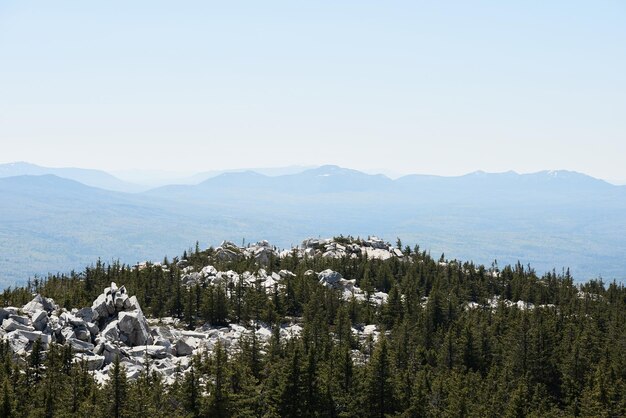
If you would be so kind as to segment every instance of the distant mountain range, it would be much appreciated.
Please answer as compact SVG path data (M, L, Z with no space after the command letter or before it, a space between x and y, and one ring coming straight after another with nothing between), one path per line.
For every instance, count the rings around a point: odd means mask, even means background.
M14 162L16 163L0 164L0 178L28 175L34 176L41 175L55 175L62 178L73 180L90 186L114 191L127 192L137 192L146 190L146 188L138 185L123 181L116 177L106 172L100 170L76 168L56 168L44 167L24 162Z
M48 169L24 163L0 165L0 285L20 283L33 274L78 269L98 258L134 263L146 259L158 260L164 254L177 255L198 240L203 246L218 244L223 238L236 242L266 239L281 247L289 247L307 236L360 235L376 234L390 240L400 237L405 244L417 244L438 254L445 251L447 257L489 264L495 259L501 264L518 262L529 263L540 272L569 267L578 280L601 276L608 279L626 279L626 186L618 186L578 173L566 171L546 171L530 174L477 172L457 177L410 175L395 180L335 166L326 166L278 175L266 175L253 171L221 173L195 185L170 185L147 190L97 170L69 169Z
M152 188L175 184L186 185L194 185L223 174L250 171L269 176L278 176L299 173L315 167L296 166L265 168L235 169L229 170L213 170L192 174L186 174L157 170L130 170L120 171L113 174L100 170L76 168L58 168L46 167L24 162L15 162L13 163L0 164L0 178L24 175L55 175L59 177L74 180L89 186L115 191L134 193L148 190Z

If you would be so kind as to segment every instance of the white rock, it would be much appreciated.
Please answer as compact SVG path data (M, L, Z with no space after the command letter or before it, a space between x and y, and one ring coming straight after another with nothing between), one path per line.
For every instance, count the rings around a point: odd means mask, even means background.
M74 362L78 362L85 361L87 366L87 370L94 371L101 369L104 365L105 357L101 355L94 354L88 353L80 353L76 355Z
M108 317L107 300L106 295L100 294L93 303L91 308L93 312L93 317L91 318L95 321Z
M130 346L134 346L152 344L152 337L146 320L140 310L136 311L130 312L121 312L118 317L118 327L120 331L122 340L125 339Z
M94 312L91 307L86 307L77 311L75 315L76 317L81 319L85 321L86 322L93 322L94 320Z
M176 341L175 347L176 355L179 356L187 356L192 354L193 352L193 348L189 345L185 339L180 339Z
M85 352L94 350L94 345L88 342L83 341L76 338L70 338L66 340L66 344L69 344L75 352Z
M27 325L23 325L22 323L18 322L13 318L8 318L3 321L2 326L3 329L8 332L19 330L30 331L35 331L34 327Z
M326 269L318 274L319 283L325 286L331 286L338 282L342 278L341 274L330 269Z
M12 352L18 355L22 355L26 354L26 350L30 342L28 339L17 331L13 331L8 333L5 337L9 344L9 346Z
M45 334L40 331L29 331L17 330L15 332L20 334L31 342L36 342L34 341L40 340L44 349L47 349L48 345L50 344L52 340L50 336Z
M41 295L37 294L30 302L23 307L24 312L34 312L38 310L44 310L48 312L58 309L57 305L56 305L52 299L42 297Z
M146 355L152 358L156 358L161 359L167 357L168 353L167 348L163 346L157 345L146 345L134 347L129 350L129 355L136 357L142 357Z
M121 292L117 292L115 296L114 301L115 309L119 311L120 310L124 309L124 308L127 303L128 295L125 295L127 294Z
M107 324L107 325L101 333L100 335L106 339L112 341L118 341L119 339L119 330L117 326L118 322L118 320L114 320Z
M15 315L11 315L10 314L9 319L11 319L22 325L31 325L31 320L27 317Z

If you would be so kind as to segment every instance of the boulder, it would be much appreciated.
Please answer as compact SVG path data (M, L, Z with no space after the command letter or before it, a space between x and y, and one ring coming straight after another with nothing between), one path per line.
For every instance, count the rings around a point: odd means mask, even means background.
M0 322L4 320L4 319L8 319L11 313L7 310L2 308L0 308Z
M111 294L107 294L105 298L106 303L106 307L108 315L113 315L116 311L113 297Z
M105 348L102 354L105 359L105 364L107 364L112 363L115 359L117 357L122 358L122 356L121 352L118 347L112 346L107 347L105 344Z
M95 349L94 345L88 342L83 341L76 338L69 338L66 340L66 344L69 344L75 352L79 352L79 353L83 352L92 351Z
M225 241L220 246L215 249L215 256L218 260L225 261L234 261L240 258L241 254L240 250L234 243Z
M93 353L100 355L102 355L104 351L105 346L104 342L98 342L94 347Z
M9 318L22 325L29 325L31 324L31 320L27 317L16 315L10 315Z
M205 266L200 272L200 274L204 277L212 276L216 276L218 272L218 271L214 266L210 265L209 266Z
M92 320L96 321L108 317L109 313L107 307L107 298L105 294L100 294L93 303L91 308L93 312Z
M138 301L136 297L137 296L131 296L127 301L125 304L125 310L137 310L140 312L142 312Z
M82 341L89 342L91 342L91 334L89 330L88 330L86 326L79 326L81 327L76 327L75 326L74 331L76 338Z
M29 331L17 330L15 332L24 337L30 342L34 342L40 340L44 349L47 349L48 345L50 344L52 340L50 336L45 334L40 331Z
M63 325L75 327L86 327L86 322L82 319L67 312L63 312L59 318L59 319L62 324Z
M42 297L41 295L37 294L32 300L23 307L23 310L27 312L34 312L38 310L44 310L48 312L58 309L57 305L56 305L52 299Z
M93 309L89 307L85 307L77 311L75 315L76 317L81 319L85 321L86 322L94 322L94 313Z
M128 345L133 346L152 344L152 337L150 333L149 327L145 318L140 310L132 312L121 312L118 317L118 327L120 331L120 336Z
M330 269L326 269L318 274L319 283L323 285L328 287L333 286L339 282L342 278L341 274Z
M119 340L119 330L117 326L118 322L118 320L113 320L107 325L101 333L101 336L108 340L112 341L116 341Z
M151 334L155 337L159 337L162 339L170 340L171 341L174 337L171 331L168 327L160 326L153 329L152 328Z
M152 368L156 371L163 376L171 376L179 370L178 366L174 364L171 360L166 358L167 359L158 360L153 363Z
M131 356L138 357L148 356L151 358L162 359L167 357L168 351L166 347L159 345L146 345L144 346L140 346L132 348L128 351Z
M92 336L96 336L99 332L99 328L98 325L92 322L87 322L86 325L87 329L88 329Z
M74 362L79 362L79 363L84 361L86 364L88 370L93 371L101 369L103 367L105 360L105 356L89 353L80 353L76 355Z
M8 332L19 330L30 331L35 331L34 327L28 325L24 325L21 323L12 318L8 318L3 321L2 326L3 329Z
M268 264L273 253L272 249L265 247L261 247L256 249L254 253L254 257L257 262L261 264Z
M69 327L66 327L62 328L60 332L62 341L66 341L73 338L77 338L73 328L68 326Z
M173 352L172 345L172 344L168 339L164 339L160 337L153 337L153 345L157 345L162 346L166 348L168 352Z
M41 311L36 311L32 316L31 318L32 322L34 328L39 331L43 331L47 326L49 320L48 315L46 311L40 310Z
M8 342L10 348L12 352L18 355L24 355L30 342L25 336L17 332L18 331L14 331L9 333L4 337Z
M123 310L125 307L128 296L127 294L121 292L117 292L114 299L115 309L118 311Z
M181 339L177 340L175 345L176 355L179 356L187 356L192 354L193 353L193 349L184 339Z
M366 241L365 245L377 249L386 249L390 246L385 241L375 236L370 238L370 239Z

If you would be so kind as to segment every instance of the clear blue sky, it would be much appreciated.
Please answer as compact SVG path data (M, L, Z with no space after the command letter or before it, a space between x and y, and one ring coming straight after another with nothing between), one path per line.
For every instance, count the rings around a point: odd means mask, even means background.
M23 160L50 166L78 166L117 170L130 168L192 170L333 163L359 169L381 168L398 172L461 174L475 170L528 172L544 169L572 169L606 179L626 181L626 1L459 1L455 2L345 1L49 1L2 0L0 6L0 162Z

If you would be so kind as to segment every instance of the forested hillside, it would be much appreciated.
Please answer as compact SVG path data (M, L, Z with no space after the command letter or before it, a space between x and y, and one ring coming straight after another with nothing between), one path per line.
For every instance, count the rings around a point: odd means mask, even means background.
M107 262L117 260L132 264L142 260L158 261L165 255L172 257L189 243L189 237L201 237L203 246L218 245L222 238L234 241L267 239L281 248L289 248L307 236L356 235L375 234L386 237L400 237L412 246L424 242L435 253L445 252L456 258L487 264L496 259L504 263L532 264L540 274L568 266L576 283L597 277L624 282L626 276L622 267L626 249L626 186L616 186L578 173L562 171L527 174L507 173L475 173L454 177L410 175L395 180L335 166L324 166L295 174L271 176L250 172L221 174L199 184L161 187L144 193L129 194L100 189L51 175L0 177L0 287L24 285L26 277L80 269L102 255Z
M33 280L24 288L6 289L0 297L2 307L25 305L38 293L57 302L59 311L88 306L113 282L126 286L128 294L135 295L147 318L172 317L180 328L209 330L235 324L254 330L235 346L217 345L194 356L188 368L167 381L146 360L143 373L128 378L118 357L110 366L108 381L99 384L84 362L74 360L71 346L52 343L45 351L36 340L26 356L18 357L4 341L0 347L0 417L226 417L366 417L400 416L405 417L563 417L567 416L614 417L626 416L626 290L622 284L592 281L576 286L567 271L538 276L529 266L485 266L432 256L418 248L404 247L398 239L396 256L379 260L366 251L331 257L311 254L267 252L268 257L247 257L236 248L189 249L179 257L161 263L132 266L97 262L81 272ZM361 292L357 297L319 280L318 273L331 270ZM191 272L203 272L209 265L240 280L201 280ZM243 280L247 271L258 275L282 271L272 287ZM298 324L302 330L296 337L283 338L279 330L289 324ZM360 240L338 237L334 248L354 246ZM266 340L257 339L255 330L265 327L272 333ZM377 330L366 335L358 331L368 328Z

